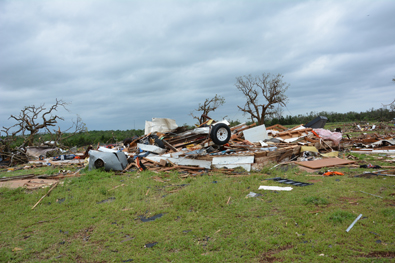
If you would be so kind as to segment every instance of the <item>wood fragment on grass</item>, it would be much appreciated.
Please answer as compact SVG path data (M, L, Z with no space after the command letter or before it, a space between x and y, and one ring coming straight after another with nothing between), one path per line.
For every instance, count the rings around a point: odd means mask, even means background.
M228 205L230 201L231 197L232 196L230 196L226 204Z
M155 181L164 183L166 181L161 180L163 179L158 176L156 176L151 178Z
M40 198L40 200L32 207L32 211L46 196L48 196L53 189L57 186L59 182L56 182L46 194Z
M108 190L109 191L113 190L119 187L125 186L125 184L121 184L121 185L116 186Z

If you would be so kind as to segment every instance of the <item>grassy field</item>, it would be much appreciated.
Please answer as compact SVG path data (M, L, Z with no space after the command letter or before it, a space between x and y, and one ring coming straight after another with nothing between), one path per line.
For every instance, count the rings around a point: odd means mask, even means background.
M64 185L59 185L32 211L32 207L49 189L29 191L20 188L15 190L0 188L0 262L9 262L295 262L395 262L395 178L382 176L369 178L353 177L369 169L340 169L346 176L326 177L313 177L295 167L277 167L273 169L269 166L261 171L248 174L240 172L229 175L211 174L195 177L182 174L129 173L120 175L110 172L99 171L83 172L81 177L64 180ZM289 186L264 179L281 177L314 184L306 187L293 187L293 191L269 191L257 190L260 185ZM33 169L10 172L1 172L0 177L32 173ZM41 168L34 171L38 174L53 174L59 170L52 168ZM376 156L369 156L367 161L380 165L388 165L378 160ZM346 229L360 214L364 215L347 234ZM259 197L245 198L251 192L260 193ZM383 198L377 197L365 193L377 195Z

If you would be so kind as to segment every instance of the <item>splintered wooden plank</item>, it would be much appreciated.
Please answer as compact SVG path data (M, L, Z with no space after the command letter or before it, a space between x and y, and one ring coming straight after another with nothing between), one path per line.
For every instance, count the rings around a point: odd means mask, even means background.
M296 162L296 164L313 169L319 169L325 167L329 167L338 165L342 165L351 164L355 163L355 161L346 160L338 158L330 158L326 159L323 159L312 161Z

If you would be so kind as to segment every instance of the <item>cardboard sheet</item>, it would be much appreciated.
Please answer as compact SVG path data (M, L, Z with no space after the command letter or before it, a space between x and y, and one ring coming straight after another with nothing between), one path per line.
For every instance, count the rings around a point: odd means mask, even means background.
M325 167L329 167L339 165L354 164L355 162L356 161L352 161L338 158L330 158L328 159L323 159L312 161L296 162L296 164L313 169L319 169Z

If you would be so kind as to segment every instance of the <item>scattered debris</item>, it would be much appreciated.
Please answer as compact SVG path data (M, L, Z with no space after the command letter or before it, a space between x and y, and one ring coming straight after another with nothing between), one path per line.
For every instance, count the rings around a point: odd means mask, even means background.
M362 191L360 191L360 192L371 195L376 197L383 198L383 197L376 195L372 194Z
M251 192L245 197L248 198L257 197L262 196L262 194Z
M157 214L151 217L140 216L140 220L143 222L148 222L153 221L157 219L162 217L165 214L161 213L159 214Z
M158 244L158 242L154 242L152 243L148 243L143 246L146 248L151 248Z
M288 179L284 179L280 177L276 177L274 178L264 179L267 180L271 180L281 183L288 184L296 186L304 186L313 185L313 183L307 183L295 181Z
M347 229L346 232L349 232L354 225L362 216L362 214L360 214L354 221Z
M323 176L336 176L334 175L344 176L344 173L343 173L336 171L328 171L324 173Z
M56 202L60 204L64 202L66 198L60 198L62 199L57 199Z
M97 202L97 204L100 204L114 201L116 198L114 197L110 197L110 198Z
M260 190L266 190L281 191L290 191L294 188L290 187L286 187L270 186L261 186L257 189Z
M369 165L360 165L360 168L367 168L380 169L381 167L377 165L367 164Z
M128 235L124 236L127 237L125 239L120 242L123 243L134 239L134 237Z

